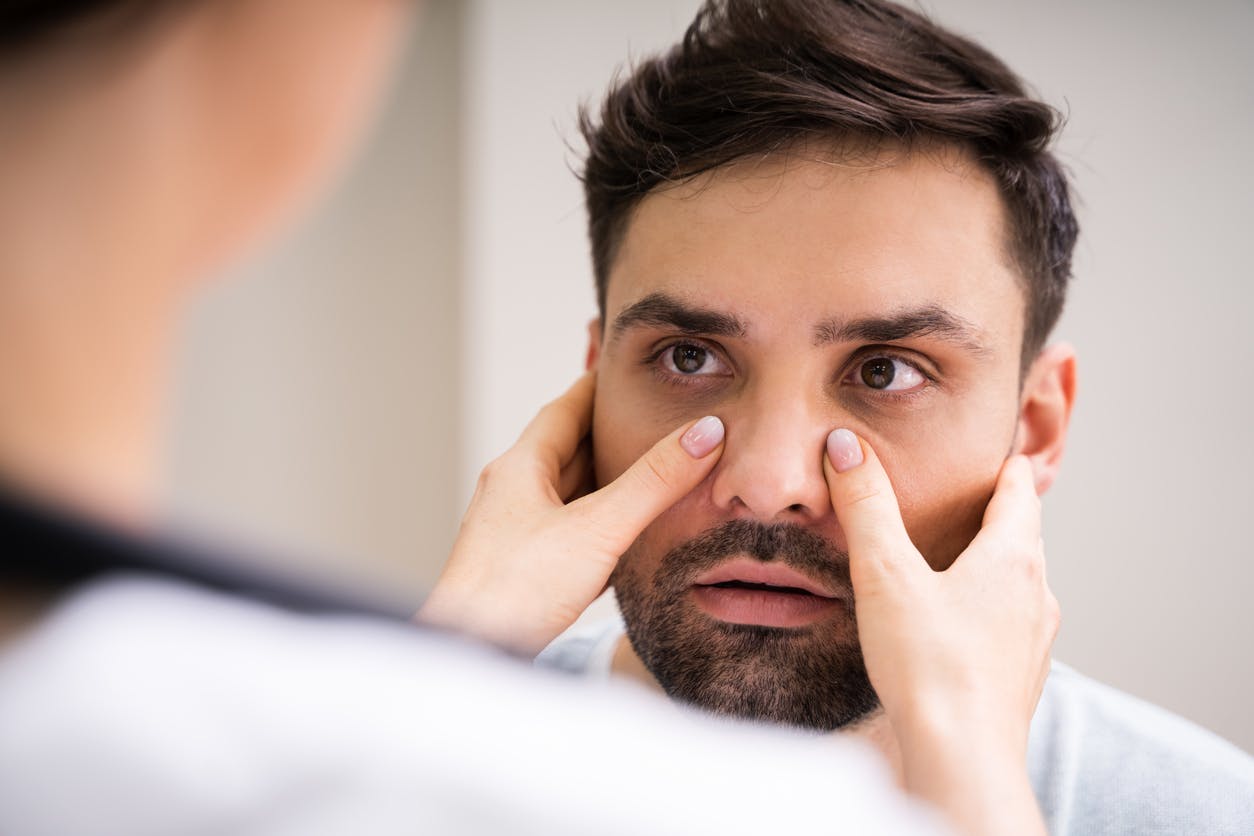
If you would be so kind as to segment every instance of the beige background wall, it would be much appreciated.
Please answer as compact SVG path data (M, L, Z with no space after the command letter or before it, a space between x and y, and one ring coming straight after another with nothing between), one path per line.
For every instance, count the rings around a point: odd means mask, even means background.
M414 596L438 567L480 465L507 446L538 406L562 389L582 366L585 321L594 313L579 187L570 172L575 104L601 92L617 63L676 39L697 3L678 0L588 3L575 0L433 2L381 133L331 204L280 249L244 272L244 282L219 286L196 315L174 439L177 511L303 545ZM1254 635L1254 567L1247 534L1254 452L1249 435L1252 289L1244 238L1254 210L1254 166L1246 153L1254 134L1254 6L1241 0L1198 3L999 0L936 0L925 5L941 21L982 40L1070 115L1060 150L1076 176L1084 230L1076 262L1077 280L1059 336L1075 343L1081 356L1081 394L1064 475L1046 501L1051 580L1065 611L1057 656L1092 675L1178 711L1254 750L1254 662L1247 646Z
M323 206L279 245L210 288L191 318L172 442L175 513L210 531L231 531L274 545L279 556L315 554L321 568L346 569L396 593L416 600L432 576L432 556L446 554L462 507L456 486L461 440L460 217L460 14L456 2L432 2L377 131Z

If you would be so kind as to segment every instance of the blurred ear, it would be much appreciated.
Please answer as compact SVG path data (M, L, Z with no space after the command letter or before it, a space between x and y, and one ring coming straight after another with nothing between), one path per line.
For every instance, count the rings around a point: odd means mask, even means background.
M600 317L590 320L587 327L588 329L589 340L585 362L585 371L591 370L595 368L599 359L600 351L602 329Z
M1037 493L1042 495L1054 482L1061 464L1076 390L1076 359L1074 350L1069 344L1061 343L1046 347L1039 354L1028 371L1023 387L1014 452L1026 455L1032 463Z

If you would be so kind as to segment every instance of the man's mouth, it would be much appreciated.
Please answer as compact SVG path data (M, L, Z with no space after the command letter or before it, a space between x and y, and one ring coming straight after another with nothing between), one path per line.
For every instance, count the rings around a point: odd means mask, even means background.
M787 628L807 626L832 615L837 608L844 608L845 604L840 594L787 565L740 557L725 562L699 575L690 590L695 605L712 618L729 623Z

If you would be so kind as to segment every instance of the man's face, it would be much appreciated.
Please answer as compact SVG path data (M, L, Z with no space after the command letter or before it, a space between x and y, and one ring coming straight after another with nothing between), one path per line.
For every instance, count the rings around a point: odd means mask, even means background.
M877 706L858 648L844 536L831 505L822 467L826 436L833 428L848 427L871 443L891 477L909 535L934 569L945 569L975 536L1001 464L1015 443L1025 300L1005 245L1003 209L994 181L961 153L939 150L886 153L852 164L786 155L728 167L698 181L649 193L630 219L609 279L605 319L591 350L599 374L593 431L598 484L608 483L680 423L713 413L727 426L724 454L708 478L643 532L622 559L612 579L635 651L670 695L716 712L821 729L836 728L863 717Z

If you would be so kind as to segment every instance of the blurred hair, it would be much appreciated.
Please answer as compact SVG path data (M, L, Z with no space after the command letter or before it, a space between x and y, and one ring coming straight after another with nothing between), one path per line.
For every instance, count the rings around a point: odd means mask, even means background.
M907 147L936 141L966 149L995 178L1007 211L1007 251L1023 276L1027 305L1023 351L1025 368L1040 349L1061 313L1071 272L1071 257L1078 232L1065 173L1048 147L1062 120L1054 109L1030 97L1018 77L988 50L935 24L922 14L883 0L707 0L677 46L645 61L612 86L596 119L586 107L580 110L580 128L588 147L582 172L599 309L604 319L608 275L634 208L650 190L750 157L788 150L810 139L835 145L890 142Z
M110 37L127 34L140 24L147 23L159 13L194 4L192 0L0 0L0 61L23 57L68 37L83 36Z

